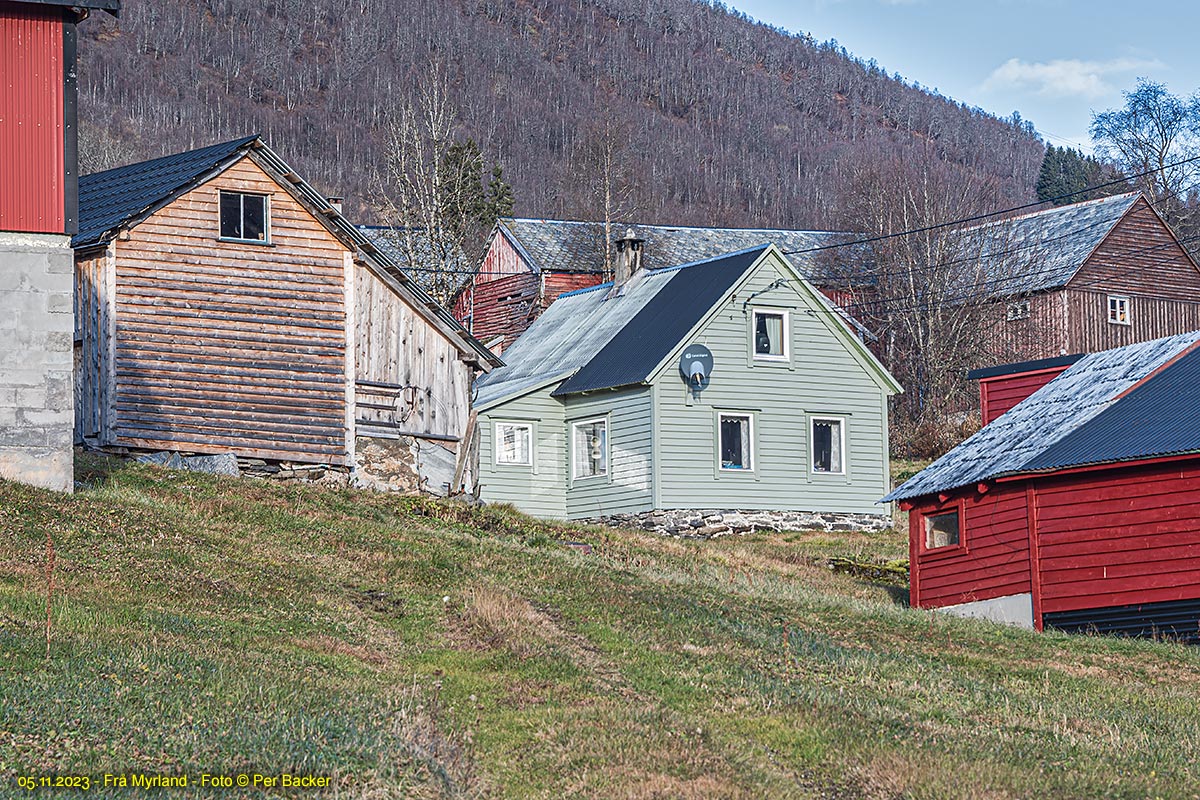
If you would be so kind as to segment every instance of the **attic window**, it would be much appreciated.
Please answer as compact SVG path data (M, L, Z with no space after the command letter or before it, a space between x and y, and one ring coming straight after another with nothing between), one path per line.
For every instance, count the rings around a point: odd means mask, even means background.
M1131 325L1129 311L1129 298L1124 296L1107 296L1108 310L1108 323L1114 324Z
M1020 320L1029 318L1031 309L1029 300L1012 301L1007 305L1006 316L1006 320Z
M927 550L942 548L953 547L960 545L959 513L957 509L951 512L926 516L924 520Z
M241 241L266 242L268 238L268 204L267 197L263 195L221 191L219 195L220 215L220 238Z
M760 360L784 360L788 358L787 338L788 334L787 315L783 312L755 310L753 314L753 346L754 358Z

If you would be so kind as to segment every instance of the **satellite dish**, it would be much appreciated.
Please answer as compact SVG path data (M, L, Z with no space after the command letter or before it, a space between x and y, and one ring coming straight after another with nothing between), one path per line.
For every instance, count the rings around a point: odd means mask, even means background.
M685 381L693 388L699 390L707 387L713 368L714 362L712 352L705 346L701 344L692 344L685 347L681 356L679 366L680 372Z

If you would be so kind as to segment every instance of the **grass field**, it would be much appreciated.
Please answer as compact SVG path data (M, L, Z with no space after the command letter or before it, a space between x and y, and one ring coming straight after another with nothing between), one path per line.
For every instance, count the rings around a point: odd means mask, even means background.
M789 534L691 542L534 522L514 513L357 492L224 479L81 459L82 490L68 498L0 482L0 797L21 796L18 778L74 774L92 779L88 797L130 797L127 789L102 787L103 774L186 775L195 796L738 798L785 797L865 798L1198 797L1200 652L1171 644L1035 634L906 609L904 587L871 584L828 569L831 556L870 561L904 556L901 534ZM326 789L204 790L200 775L314 774L331 779ZM46 532L54 538L55 576L47 657ZM591 543L590 555L564 544Z

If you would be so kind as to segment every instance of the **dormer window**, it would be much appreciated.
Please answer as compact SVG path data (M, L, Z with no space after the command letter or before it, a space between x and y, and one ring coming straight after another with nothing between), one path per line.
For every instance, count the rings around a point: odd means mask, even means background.
M221 191L219 195L220 217L220 238L224 239L265 243L268 239L268 198L263 195Z
M780 311L756 310L753 313L753 329L752 334L754 359L759 360L769 360L784 361L788 359L788 326L787 313Z

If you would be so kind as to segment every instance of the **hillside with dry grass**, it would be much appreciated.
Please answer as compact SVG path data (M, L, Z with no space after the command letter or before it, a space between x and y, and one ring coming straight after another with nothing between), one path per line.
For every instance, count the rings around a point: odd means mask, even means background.
M884 561L906 551L901 534L807 533L691 541L536 522L502 508L476 509L421 499L213 477L85 459L73 498L0 482L0 796L24 796L18 781L49 776L88 777L91 797L129 797L131 790L102 785L105 775L188 776L190 790L157 796L743 798L1091 798L1194 797L1200 737L1200 652L1173 644L1029 633L907 609L902 586L870 583L830 570L829 560ZM284 775L328 777L325 788L201 790L201 776ZM47 539L53 542L54 577L47 618Z

